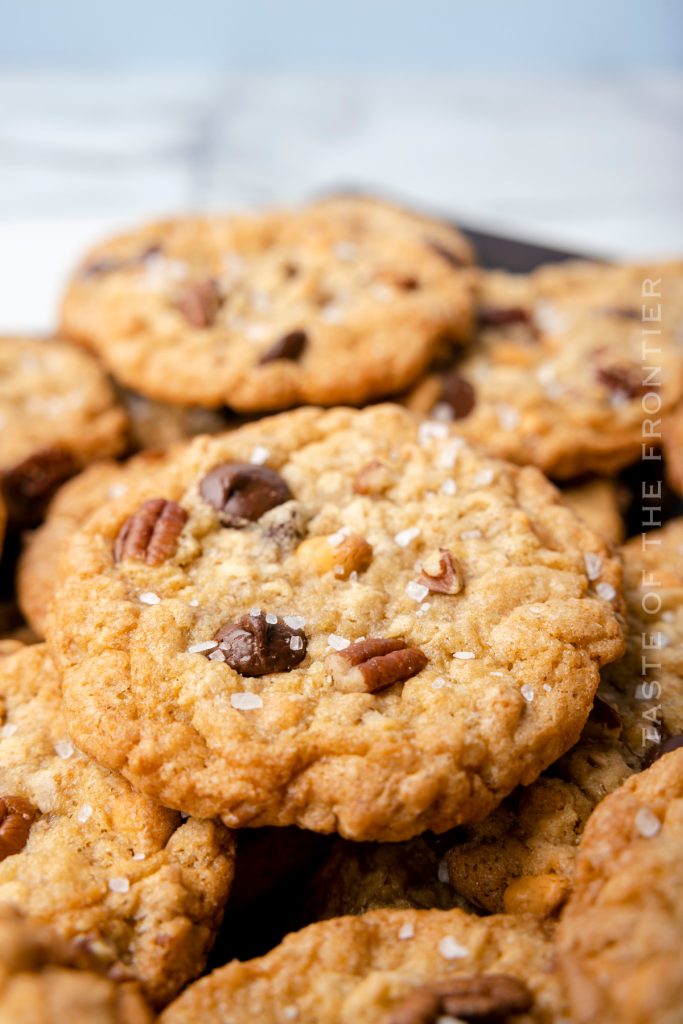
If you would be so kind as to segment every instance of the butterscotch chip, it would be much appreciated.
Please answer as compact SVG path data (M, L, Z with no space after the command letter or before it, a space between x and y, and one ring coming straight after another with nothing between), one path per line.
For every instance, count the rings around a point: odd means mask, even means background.
M278 1024L289 1019L329 1024L350 1020L381 1024L429 1024L449 1020L501 1024L518 1016L529 1024L553 1024L562 1019L566 1008L553 964L552 929L529 916L505 915L481 918L459 911L378 910L356 917L343 917L315 924L289 936L266 956L244 963L234 961L188 988L162 1016L161 1024L185 1024L206 1019L215 1024L241 1024L258 1019L261 1024Z
M378 396L394 394L410 386L433 358L445 334L455 343L467 341L473 305L472 253L456 229L377 202L352 198L327 200L302 209L241 216L185 217L145 226L100 246L85 258L86 273L77 270L62 304L62 327L66 335L96 350L116 379L130 389L160 401L214 407L226 405L241 412L280 409L299 404L360 404Z
M137 979L153 1003L164 1004L202 968L216 932L231 883L234 857L232 837L220 824L194 819L182 820L180 815L133 791L126 781L90 761L69 739L62 711L58 676L44 645L38 644L0 658L0 701L3 709L0 770L0 903L21 909L28 922L50 925L59 939L77 945L95 969L115 979Z
M386 405L362 410L300 410L184 446L115 503L106 505L79 529L65 556L48 632L64 672L65 704L73 736L89 755L122 771L134 785L165 804L234 826L295 825L356 839L397 840L483 817L518 783L528 783L578 739L597 686L599 667L622 653L620 566L605 544L573 516L540 473L492 461L460 442L449 425L423 427L401 407ZM156 565L112 556L122 524L148 500L161 495L188 513L174 556ZM343 562L343 573L312 571L298 553L310 538L324 538L325 550L344 552L344 541L358 537L373 551L370 563ZM457 596L438 594L419 581L422 566L440 549L449 551L468 584ZM357 475L374 459L391 466L395 482L382 494L358 494Z
M297 550L297 556L303 565L320 575L330 572L342 579L347 579L352 572L361 573L371 565L373 551L372 547L364 538L351 534L332 545L328 537L310 537L304 540Z
M11 520L18 526L32 525L40 519L46 504L59 484L95 459L118 454L126 443L126 419L102 370L90 355L61 341L6 337L0 340L0 486Z

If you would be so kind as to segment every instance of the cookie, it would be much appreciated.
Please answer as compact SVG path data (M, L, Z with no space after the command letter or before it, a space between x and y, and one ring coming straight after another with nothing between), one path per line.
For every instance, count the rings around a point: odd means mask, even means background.
M589 472L609 476L659 444L661 416L675 407L683 393L683 351L677 338L683 318L683 262L635 266L617 266L575 263L546 266L525 277L494 272L482 275L478 329L474 344L461 361L425 379L407 399L409 406L421 413L455 419L460 434L495 454L521 464L534 464L556 479L567 479Z
M385 908L408 909L470 909L449 883L432 836L419 836L402 843L356 843L337 838L327 858L312 878L303 895L303 923Z
M611 544L620 544L624 541L625 526L621 511L618 486L614 481L607 479L594 479L579 485L563 488L562 493L563 498L573 511L583 519L589 527Z
M152 1024L153 1014L136 984L129 982L118 983L93 972L90 960L83 950L62 941L47 927L29 922L10 908L0 906L0 1020L5 1024L72 1024Z
M189 987L161 1016L161 1024L188 1024L207 1019L214 1024L240 1024L257 1020L262 1024L301 1021L331 1024L430 1024L442 1021L508 1020L547 1024L559 1020L565 1006L553 965L553 947L548 927L530 917L501 916L482 919L458 911L379 910L357 917L343 917L316 924L288 936L280 945L262 958L245 962L235 961Z
M473 285L470 249L458 231L387 206L358 199L338 199L295 210L248 216L187 217L151 224L100 246L87 255L66 293L62 310L62 328L66 335L95 349L120 383L161 402L212 407L227 405L241 412L281 409L300 403L358 404L408 388L425 369L443 340L464 341L470 331Z
M153 400L125 389L118 389L118 396L128 415L130 441L133 450L162 450L200 434L214 434L240 425L240 419L226 409L208 409L197 406L174 405Z
M237 826L294 824L355 839L398 840L486 815L517 782L529 782L578 739L597 685L599 666L621 654L623 639L617 617L620 567L601 541L564 506L554 488L534 469L519 469L474 453L444 425L426 429L396 405L360 411L306 409L265 420L220 437L197 439L125 497L91 517L69 545L48 631L61 664L69 725L84 750L169 806ZM592 557L601 570L589 581L586 566Z
M0 696L4 713L0 740L0 905L14 905L32 921L50 925L61 939L79 944L94 957L101 970L113 977L138 979L153 1003L164 1004L202 968L219 923L232 878L234 854L232 838L220 824L192 819L182 823L179 815L134 792L124 779L97 766L77 750L68 737L60 705L59 681L44 644L9 652L0 659Z
M681 406L666 419L663 432L664 448L668 481L677 494L683 496L683 406Z
M17 526L33 525L40 517L46 502L60 483L94 460L118 454L126 445L126 418L103 372L92 356L60 341L5 337L0 339L0 484L11 522Z
M86 520L107 501L122 496L132 484L145 479L150 470L166 458L162 453L145 452L123 463L107 460L93 464L61 487L47 508L44 523L34 531L25 535L16 575L18 601L24 616L39 637L45 636L47 616L57 580L58 567L64 549L73 535Z
M659 751L680 740L683 729L683 520L678 520L655 532L634 538L623 547L629 631L627 653L622 660L605 668L596 703L579 743L529 787L517 789L486 821L461 831L447 861L450 879L457 891L478 907L490 912L523 910L541 914L555 913L570 894L579 839L595 806L633 773L645 767ZM643 672L643 658L649 665Z
M681 901L683 885L683 748L665 755L644 773L634 776L601 804L589 821L582 840L577 865L574 892L562 916L558 933L559 960L575 1024L680 1024L683 1011L683 962L680 951L683 940L683 911Z

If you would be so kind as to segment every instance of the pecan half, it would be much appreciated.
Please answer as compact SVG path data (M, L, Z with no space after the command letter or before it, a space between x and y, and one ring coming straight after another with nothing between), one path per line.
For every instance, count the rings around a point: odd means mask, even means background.
M151 566L158 566L175 553L180 535L188 517L186 511L174 501L158 498L145 501L134 515L130 516L123 524L116 539L114 549L114 558L116 562L131 559L142 561Z
M521 306L500 307L492 306L481 306L478 311L478 323L480 327L498 327L521 323L526 324L531 324L532 319L529 311Z
M465 265L463 259L456 253L444 245L439 241L432 239L427 239L427 245L432 251L451 266L457 268L461 268Z
M465 418L472 412L476 403L476 394L473 385L456 371L452 371L442 378L441 400L449 406L455 419Z
M459 562L455 560L447 549L440 548L438 553L429 558L422 566L422 573L417 581L433 592L454 595L463 590L464 580L463 570Z
M17 464L2 476L2 492L11 522L20 527L35 525L41 519L47 503L59 485L77 472L80 467L74 455L64 448L54 447L39 451Z
M211 278L186 283L179 291L175 300L175 307L190 325L199 329L211 327L214 323L223 300L217 282Z
M509 1015L526 1012L532 1006L533 1000L532 994L524 982L512 976L499 974L457 977L446 981L425 986L412 992L386 1019L386 1024L435 1024L439 1016L444 1015L472 1024L505 1024Z
M225 463L215 468L203 478L200 484L200 492L203 498L218 511L220 522L226 526L240 528L260 518L267 511L293 498L286 481L275 471L265 466L258 466L247 463Z
M262 365L279 360L295 361L299 359L305 348L308 340L306 332L299 330L295 330L285 335L276 341L261 358L259 362Z
M599 367L596 374L599 382L612 392L620 394L630 399L637 397L645 393L646 388L643 383L641 369L634 364L616 364L611 366Z
M31 826L37 815L37 810L30 802L19 796L0 797L0 861L21 851L27 842Z
M326 662L332 674L336 687L343 692L375 692L391 686L398 682L403 682L419 673L427 664L427 658L420 649L409 647L403 640L395 639L368 638L354 643L348 647L327 657Z
M260 612L241 617L234 623L223 624L215 634L213 639L218 642L218 650L222 655L221 659L242 676L255 677L273 673L289 671L305 658L307 646L307 639L303 629L292 628L282 618Z

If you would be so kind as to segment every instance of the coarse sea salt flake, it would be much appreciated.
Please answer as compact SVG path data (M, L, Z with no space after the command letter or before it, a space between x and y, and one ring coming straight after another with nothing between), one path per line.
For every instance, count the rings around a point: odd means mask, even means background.
M124 877L114 877L109 879L108 886L110 891L121 894L129 892L130 885L129 880Z
M445 959L450 960L460 959L470 955L469 950L463 946L452 936L445 936L439 943L438 948L440 953Z
M328 642L329 646L339 651L344 649L350 646L351 641L345 638L335 634L330 634L328 637Z
M494 477L494 473L492 469L482 469L474 477L474 481L475 486L489 486L493 481Z
M15 723L5 723L0 729L0 735L4 738L9 738L14 735L17 731L18 727Z
M327 541L330 546L334 548L342 544L345 539L349 536L351 530L347 527L343 527L327 537Z
M401 531L395 535L394 539L397 545L403 548L407 547L410 542L419 536L421 530L417 527L410 527Z
M93 809L91 805L87 804L83 804L78 810L77 815L77 820L81 823L86 823L93 814Z
M443 688L446 684L446 680L442 677L437 677L432 681L431 685L432 689L439 690Z
M225 655L223 651L219 649L215 650L208 655L208 659L214 661L225 662Z
M69 759L74 753L74 748L70 741L66 740L59 740L54 745L54 750L61 759Z
M143 852L136 852L132 854L132 860L137 861L141 861L145 860L146 856L147 855Z
M192 644L187 648L187 652L192 654L197 653L203 653L214 650L218 647L218 642L211 640Z
M588 579L591 581L598 579L602 570L602 560L600 556L590 552L584 554L584 562Z
M533 688L528 684L523 684L521 688L520 687L520 692L526 702L530 703L534 700L535 692Z
M413 923L407 922L401 926L398 932L398 936L399 940L407 940L413 938L415 933Z
M442 494L449 496L455 495L457 491L457 485L455 481L449 478L445 480L442 484L440 489Z
M443 439L449 436L449 428L446 423L428 420L418 426L418 443L422 446L437 439Z
M416 602L418 603L422 602L429 592L428 587L423 585L416 581L410 581L405 588L406 595Z
M263 708L263 700L256 694L245 692L231 693L230 702L232 707L239 710L253 710Z
M472 529L463 531L460 535L460 539L463 540L477 539L481 538L482 534L479 529Z
M453 653L453 658L460 660L471 660L475 658L474 652L468 651L458 651Z
M283 619L284 623L289 627L296 630L300 630L305 626L306 622L305 618L302 616L292 615L290 616L284 616Z
M658 834L661 829L661 822L657 816L647 807L641 807L638 811L635 817L635 825L638 832L645 838L651 838Z
M267 613L265 616L265 620L268 624L272 625L276 624L278 620L276 615L273 613Z
M303 649L303 638L297 635L292 635L294 636L290 637L289 644L291 650L296 651Z
M140 603L147 605L158 605L162 599L156 594L157 593L150 591L140 593L138 599Z
M600 598L609 601L613 600L616 596L616 590L612 585L606 582L601 582L596 585L596 592Z
M250 459L251 464L258 465L262 465L266 462L270 455L270 450L264 446L260 445L256 445L253 450Z

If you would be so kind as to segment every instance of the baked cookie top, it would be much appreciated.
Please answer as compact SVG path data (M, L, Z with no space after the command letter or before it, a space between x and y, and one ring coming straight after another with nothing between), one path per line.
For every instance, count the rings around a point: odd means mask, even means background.
M59 483L95 459L118 454L126 444L126 418L103 371L91 355L61 341L26 338L0 337L0 479L10 517L21 524L36 516L32 514Z
M306 409L259 422L222 437L197 439L125 496L90 518L69 545L49 631L61 665L69 726L86 751L168 805L233 825L294 824L355 839L401 840L430 828L439 831L486 814L518 782L529 782L578 739L597 685L599 666L621 654L624 639L614 611L619 602L620 568L603 543L564 506L554 488L534 469L520 469L476 454L444 424L422 426L396 405L359 411ZM600 563L590 580L587 565Z
M114 981L93 972L91 959L85 951L61 940L48 928L27 920L9 907L0 907L0 1020L7 1024L32 1024L39 1020L41 1024L101 1024L152 1024L153 1015L135 983Z
M266 956L247 962L234 961L191 986L161 1016L163 1024L186 1024L207 1019L216 1024L240 1024L257 1020L262 1024L280 1024L285 1021L314 1021L318 1024L430 1024L450 1020L515 1020L522 1024L558 1021L565 1006L554 970L550 929L531 917L510 915L481 918L458 911L377 910L357 917L343 917L316 924L290 935Z
M531 787L519 787L484 821L461 831L447 859L450 878L458 893L489 912L522 910L542 914L554 913L570 894L579 839L595 805L663 751L683 742L683 519L670 522L665 528L632 539L622 547L628 626L626 656L605 668L594 707L578 744L543 773Z
M578 262L547 266L525 277L496 272L482 274L478 330L472 347L455 367L430 376L410 395L407 403L418 411L457 420L458 430L468 439L486 446L492 453L521 464L534 464L554 478L569 478L589 471L610 474L639 457L651 429L650 446L658 446L658 427L646 425L674 407L683 394L683 346L679 337L683 318L683 261L623 267Z
M248 216L185 217L145 226L93 249L73 279L63 302L62 329L67 335L97 350L119 382L154 399L188 405L227 406L240 411L274 410L302 403L356 404L406 388L425 370L443 337L464 341L470 330L473 286L470 249L458 231L383 204L357 199L328 200L303 209Z
M144 452L124 463L107 460L95 463L67 482L60 488L48 506L43 524L23 537L23 549L17 567L16 579L18 600L23 614L37 635L43 637L45 633L47 616L57 582L58 566L67 543L82 524L108 501L121 497L137 481L143 480L152 468L163 462L166 456L158 452Z
M93 956L101 970L116 978L137 978L153 1002L164 1003L201 970L221 917L233 874L233 841L221 824L191 819L182 823L179 815L134 792L125 780L90 761L70 742L61 710L58 678L44 645L34 645L0 657L0 698L3 714L0 741L0 904L17 906L31 921L50 924L61 939L75 941Z
M662 756L649 770L633 777L601 804L589 821L581 843L574 892L562 916L558 934L559 960L571 1005L572 1019L581 1024L598 1021L602 1024L679 1024L683 1002L683 961L680 954L683 937L683 911L680 898L683 885L683 748Z

